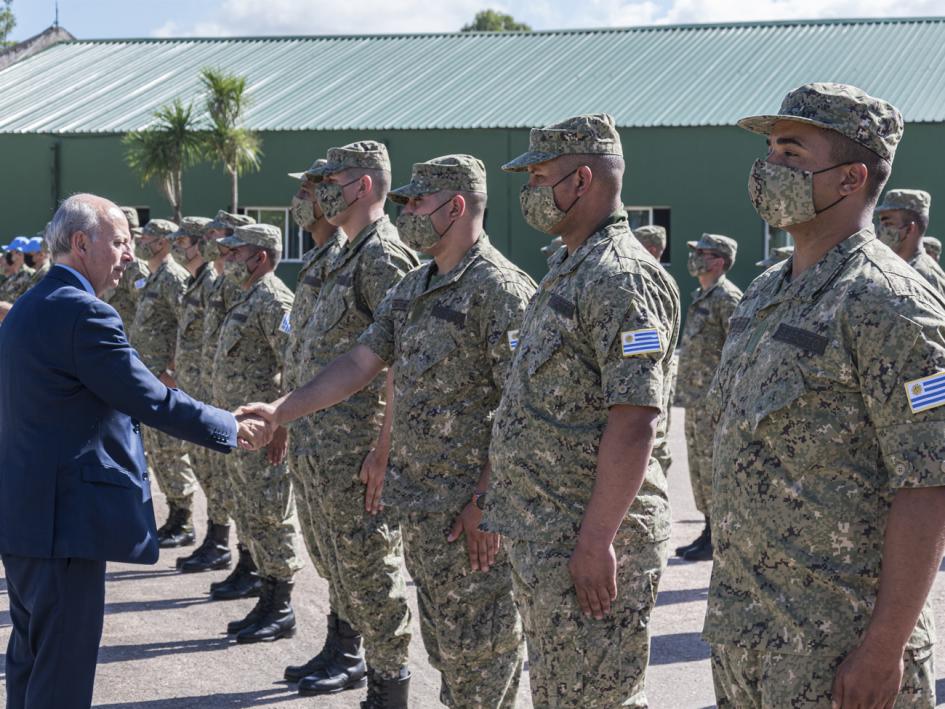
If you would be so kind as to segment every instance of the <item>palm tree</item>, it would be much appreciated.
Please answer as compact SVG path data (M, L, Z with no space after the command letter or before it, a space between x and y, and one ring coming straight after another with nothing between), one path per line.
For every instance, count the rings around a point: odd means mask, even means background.
M144 130L129 132L122 140L127 149L126 158L129 165L139 176L143 184L152 181L156 182L172 207L175 221L180 222L183 196L183 171L200 161L203 153L203 140L197 129L192 105L185 105L177 98L172 104L161 107L154 114L155 122Z
M248 103L245 77L227 74L206 67L201 73L201 81L207 93L205 106L211 125L205 136L207 155L214 164L222 165L231 182L231 211L236 212L238 205L238 178L244 171L260 169L261 141L257 134L241 125L243 115Z

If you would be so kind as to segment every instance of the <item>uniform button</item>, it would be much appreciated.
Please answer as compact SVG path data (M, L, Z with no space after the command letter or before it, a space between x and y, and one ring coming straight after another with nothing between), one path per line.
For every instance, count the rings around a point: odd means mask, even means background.
M945 461L944 461L940 463L940 467L943 472L945 472Z
M906 468L904 464L902 463L897 463L895 467L895 470L898 475L902 475L906 472ZM941 465L945 466L945 462Z

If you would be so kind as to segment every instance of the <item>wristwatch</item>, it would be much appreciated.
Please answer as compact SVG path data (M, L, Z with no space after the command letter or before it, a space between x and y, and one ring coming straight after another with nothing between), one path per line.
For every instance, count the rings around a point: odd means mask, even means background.
M473 493L472 501L480 510L484 510L484 505L487 493L487 491L477 491Z

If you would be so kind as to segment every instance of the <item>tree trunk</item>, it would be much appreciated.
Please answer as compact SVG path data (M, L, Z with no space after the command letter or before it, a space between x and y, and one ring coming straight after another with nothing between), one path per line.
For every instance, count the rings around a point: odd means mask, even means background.
M174 222L179 225L182 217L182 201L183 197L182 170L176 170L174 181L175 183L175 197L173 206L174 212Z
M238 212L238 173L236 170L230 169L231 185L231 209L234 214Z

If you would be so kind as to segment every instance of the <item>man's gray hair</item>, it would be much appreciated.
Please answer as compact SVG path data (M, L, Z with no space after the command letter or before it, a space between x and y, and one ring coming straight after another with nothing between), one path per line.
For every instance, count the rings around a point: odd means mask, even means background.
M53 258L71 252L71 236L78 231L84 231L92 240L96 237L100 227L101 220L104 215L100 209L87 198L91 195L78 194L70 197L62 202L45 231L44 237L49 248L50 253Z

